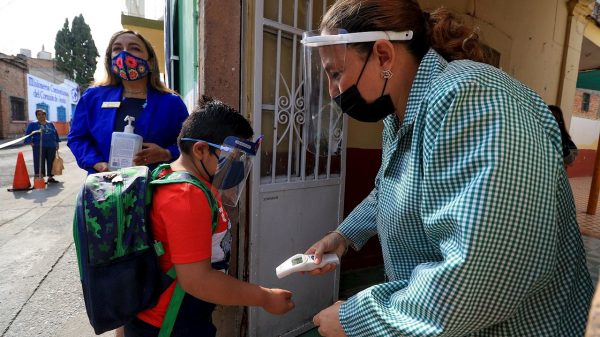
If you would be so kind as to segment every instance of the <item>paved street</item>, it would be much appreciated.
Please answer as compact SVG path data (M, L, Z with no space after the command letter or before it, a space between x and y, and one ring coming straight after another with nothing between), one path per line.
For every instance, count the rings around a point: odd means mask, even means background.
M57 176L58 184L49 185L46 189L20 192L8 192L7 188L11 187L18 151L24 152L29 173L33 181L33 167L30 146L0 150L0 257L0 337L19 337L42 336L77 337L95 336L87 320L83 303L72 236L72 216L76 195L85 177L85 172L78 168L71 153L63 141L60 151L65 163L65 170L63 176ZM592 216L584 214L591 178L575 178L571 181L577 204L579 222L597 228L600 224L600 214ZM600 239L584 237L588 259L588 266L596 283L600 267ZM114 335L105 332L104 337Z
M94 336L93 332L89 326L83 305L72 236L72 216L75 197L86 173L78 168L71 153L63 141L60 151L65 163L64 175L56 177L61 183L50 185L46 189L18 192L8 192L7 188L11 187L18 152L23 151L30 176L33 177L32 153L29 146L0 150L0 257L0 336L17 336L21 337L34 336Z

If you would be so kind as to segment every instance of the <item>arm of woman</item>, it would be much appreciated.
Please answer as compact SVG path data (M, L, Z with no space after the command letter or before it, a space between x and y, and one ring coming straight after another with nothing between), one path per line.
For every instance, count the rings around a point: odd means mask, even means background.
M58 134L58 132L54 125L52 124L51 123L54 132L55 140L57 145L57 149L59 148L60 138Z
M34 131L34 123L36 122L30 122L27 126L25 131L25 135L29 135L30 133ZM33 136L31 136L26 138L25 137L24 144L32 144L32 140Z
M371 287L350 298L339 307L339 320L346 334L350 336L423 336L469 335L509 319L535 290L542 286L557 263L555 248L558 232L556 214L560 157L551 136L539 120L545 104L541 100L521 94L515 98L513 92L471 82L466 82L454 87L429 105L422 138L424 142L420 156L423 160L421 218L424 233L441 254L441 258L417 265L407 279L399 279ZM409 252L396 250L389 245L385 253L396 257L389 260L399 268L403 256L411 256ZM559 289L547 288L547 292L557 301Z
M157 111L157 119L150 122L152 129L148 132L150 136L145 138L143 145L142 150L135 154L133 160L136 165L145 165L157 163L169 162L179 157L179 151L177 141L183 123L188 116L187 108L179 96L172 94L161 94L157 103L155 111Z
M318 241L308 248L305 254L315 254L315 262L320 263L323 254L328 253L335 253L340 257L344 255L351 245L357 252L373 236L377 234L377 226L376 217L377 211L379 182L381 174L382 168L380 167L375 180L375 186L368 196L359 204L339 226L335 231L330 232ZM329 264L325 266L311 271L308 274L315 275L323 274L336 268L336 264ZM384 133L384 147L388 137Z
M72 152L80 168L84 169L91 173L95 172L94 165L99 163L105 161L102 156L93 143L93 138L90 131L89 120L89 115L90 109L92 109L89 88L82 96L76 107L76 109L71 122L71 127L67 139L67 145ZM105 140L110 142L110 139Z

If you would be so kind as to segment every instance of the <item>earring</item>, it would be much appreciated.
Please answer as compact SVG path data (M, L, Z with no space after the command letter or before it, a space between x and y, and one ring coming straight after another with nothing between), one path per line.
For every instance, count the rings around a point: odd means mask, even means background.
M392 70L386 69L388 70L384 70L381 72L382 78L387 79L388 79L392 78L393 74L391 71Z

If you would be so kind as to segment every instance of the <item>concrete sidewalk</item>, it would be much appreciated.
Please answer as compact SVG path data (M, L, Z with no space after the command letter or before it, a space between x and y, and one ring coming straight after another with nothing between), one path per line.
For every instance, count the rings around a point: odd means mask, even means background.
M580 178L571 178L570 183L572 188L577 210L577 218L583 237L587 258L588 268L595 285L598 281L600 272L600 205L597 205L597 211L595 215L590 215L586 213L591 185L592 177L582 177Z
M24 152L29 173L33 172L30 146L24 146L7 149L3 149L0 155L0 242L0 279L0 336L12 337L43 336L94 336L85 314L72 235L72 220L75 198L86 175L84 171L78 168L68 148L61 142L60 154L64 161L64 174L56 177L61 183L48 185L46 189L16 192L8 192L6 188L11 186L17 152ZM112 332L103 336L113 336Z

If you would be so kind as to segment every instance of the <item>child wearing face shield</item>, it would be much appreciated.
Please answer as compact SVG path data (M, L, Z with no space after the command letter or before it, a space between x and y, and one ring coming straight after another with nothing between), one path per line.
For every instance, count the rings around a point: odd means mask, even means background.
M295 307L288 290L266 288L238 280L226 274L228 264L230 244L230 223L222 203L235 206L249 170L249 157L256 155L261 139L252 143L253 131L249 123L237 111L221 102L205 97L184 123L178 141L180 156L165 169L160 166L161 174L187 174L209 188L216 199L210 201L208 195L192 183L184 182L157 186L154 192L150 217L154 239L163 243L165 254L160 257L161 270L167 272L174 264L178 283L186 293L170 336L215 336L216 330L210 319L215 304L226 305L261 306L271 314L283 314ZM140 313L136 319L124 327L125 336L158 336L170 300L174 292L174 283L161 296L156 306ZM215 200L218 206L218 217L216 227L212 227L214 213L209 204Z

